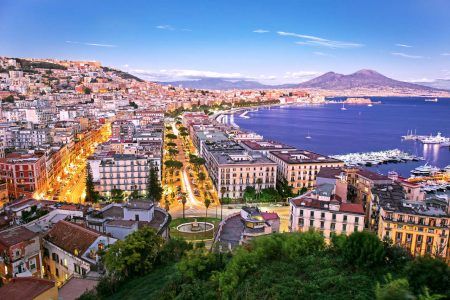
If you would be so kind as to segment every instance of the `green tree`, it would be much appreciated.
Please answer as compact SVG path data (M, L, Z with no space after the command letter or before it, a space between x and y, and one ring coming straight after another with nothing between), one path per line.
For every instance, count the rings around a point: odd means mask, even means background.
M89 163L87 163L86 170L86 185L85 189L86 195L85 201L95 203L98 201L99 196L97 192L95 190L93 179L92 171L91 167Z
M83 90L84 94L87 94L88 95L92 93L92 91L89 87L85 87Z
M119 189L112 189L111 192L111 200L114 202L119 203L124 201L125 196L123 190Z
M186 194L184 193L182 193L181 196L182 207L183 213L183 220L185 217L185 205L187 202Z
M157 202L161 200L163 190L160 183L156 169L152 164L149 169L149 171L147 183L147 198L148 198Z
M206 211L205 214L206 219L208 214L208 209L211 203L211 200L209 198L205 198L204 203ZM206 220L205 221L206 223Z
M181 169L183 167L183 163L179 161L173 160L168 160L164 162L164 164L169 170L172 175L173 175L173 171L176 169Z
M406 265L404 273L408 280L414 293L419 294L427 287L431 293L434 293L446 295L450 295L450 268L444 261L428 256L418 257Z
M172 158L177 154L180 152L176 149L174 148L169 148L168 150L169 154Z
M199 181L203 182L206 178L206 177L205 173L201 172L199 172L198 177Z
M177 136L176 135L172 133L168 133L166 136L168 139L173 140L177 138Z
M409 284L407 279L401 278L396 280L392 280L392 276L388 275L388 282L383 286L377 284L375 293L377 300L411 300L415 299L415 298L409 289Z
M150 227L146 226L136 231L129 235L123 240L119 240L109 248L104 257L105 267L111 275L117 278L124 278L147 274L148 272L152 270L160 252L164 244L164 239L160 236Z
M373 268L380 267L384 265L385 255L385 249L383 244L374 233L363 231L361 232L355 232L350 235L347 240L345 244L343 253L346 260L348 264L350 264L365 268Z
M9 103L14 103L15 100L13 95L10 95L2 99L2 102Z
M251 186L246 186L246 188L244 190L243 197L245 202L253 202L256 198L257 196L255 187Z
M169 147L175 147L178 145L176 143L172 142L168 142L166 145Z

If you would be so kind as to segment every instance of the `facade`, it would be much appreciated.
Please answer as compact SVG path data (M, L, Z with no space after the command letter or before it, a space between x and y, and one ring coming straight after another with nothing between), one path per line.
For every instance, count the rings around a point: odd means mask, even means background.
M344 165L344 162L306 150L296 150L292 151L270 151L267 156L278 165L278 179L280 180L284 179L293 189L293 193L297 193L303 188L311 188L315 186L316 182L316 176L322 167L339 167Z
M121 141L132 141L135 133L135 126L133 122L129 121L119 120L120 121L116 121L111 124L111 129L112 133L111 138L112 140Z
M341 199L336 193L336 186L331 184L322 184L314 190L290 200L290 223L289 227L291 232L302 232L310 230L315 230L320 232L324 235L325 239L329 239L333 233L337 235L343 234L348 235L356 231L362 231L364 228L365 216L363 208L361 204L346 202L346 199Z
M20 226L0 232L0 251L1 255L0 262L0 274L4 279L7 275L13 277L41 276L42 257L41 256L41 245L39 235L23 226Z
M109 245L114 243L116 239L102 234L80 225L62 220L55 224L43 238L44 263L45 269L45 276L56 281L58 285L62 284L72 276L79 277L85 277L89 272L98 270L98 251L106 249Z
M46 165L45 155L41 154L32 154L12 153L3 158L0 159L0 179L7 183L9 196L10 198L31 197L43 193L47 186Z
M405 248L414 256L428 255L445 258L448 258L448 247L449 227L450 217L447 211L448 204L440 205L435 202L427 200L419 201L405 199L405 194L402 187L397 184L391 184L373 188L372 214L378 222L374 228L380 239L389 239L396 244Z

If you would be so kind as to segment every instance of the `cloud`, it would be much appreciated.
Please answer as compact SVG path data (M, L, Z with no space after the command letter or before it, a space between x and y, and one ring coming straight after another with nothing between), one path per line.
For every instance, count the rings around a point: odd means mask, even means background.
M144 76L150 80L159 81L187 80L196 80L205 78L228 79L232 80L247 79L252 78L239 73L226 73L210 71L201 70L183 69L173 69L165 70L167 69L157 70L148 70L136 69L134 70L129 70L134 74Z
M365 46L359 43L351 42L347 42L327 39L320 37L289 32L279 31L276 33L281 36L287 36L302 39L302 41L297 41L296 44L301 45L314 46L332 48L357 48Z
M65 41L66 43L73 44L77 44L90 46L101 47L113 48L118 47L117 45L109 44L97 43L89 42L85 42L69 41Z
M258 34L266 33L270 32L270 31L262 29L257 29L252 32L256 33L260 33Z
M314 71L298 71L296 72L286 72L283 78L287 79L291 79L302 80L304 81L312 78L320 74L320 72Z
M446 53L441 53L442 56L450 56L450 52Z
M391 54L395 56L399 56L404 58L417 59L421 59L425 58L425 57L417 55L412 55L399 52L392 52Z
M314 55L321 56L330 57L334 57L334 56L327 53L315 51L316 52L313 52Z
M412 46L410 45L397 43L396 45L395 43L395 46L400 47L408 48L412 48Z
M176 29L170 25L158 25L154 27L158 29L165 30L173 31Z

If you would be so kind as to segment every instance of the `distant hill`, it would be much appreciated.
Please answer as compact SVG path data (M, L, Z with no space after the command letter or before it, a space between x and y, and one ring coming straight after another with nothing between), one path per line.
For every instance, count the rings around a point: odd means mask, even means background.
M270 89L277 88L276 86L266 85L260 83L256 81L244 80L232 80L217 78L202 78L204 79L190 80L179 81L169 82L158 82L159 84L166 85L171 85L176 87L181 86L185 88L201 89L218 90L243 89Z
M437 79L431 82L415 82L415 84L417 84L430 87L439 89L450 90L450 79Z
M387 77L375 71L364 69L348 75L338 74L340 73L329 72L310 80L297 85L298 88L307 88L339 91L339 90L362 89L405 89L421 91L429 91L434 89L432 88L421 85L395 80Z

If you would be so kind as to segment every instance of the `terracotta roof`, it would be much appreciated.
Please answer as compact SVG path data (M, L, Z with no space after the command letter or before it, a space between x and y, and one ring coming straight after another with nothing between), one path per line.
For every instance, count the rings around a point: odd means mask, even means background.
M348 203L341 203L340 206L340 211L345 212L347 212L359 214L364 214L364 210L362 204Z
M51 288L55 287L55 282L47 280L33 277L24 277L22 278L13 278L10 283L5 285L0 288L0 294L2 299L17 300L24 300L33 299L37 297Z
M336 179L336 177L340 175L343 171L343 169L339 167L322 167L319 171L316 177L319 178L327 178Z
M271 220L275 220L280 218L279 217L277 213L273 212L261 212L261 214L265 221Z
M43 238L48 241L66 251L74 255L76 249L78 252L78 256L81 256L95 241L101 234L89 229L67 221L61 220L53 226L51 230Z
M371 180L376 181L380 181L378 180L385 181L392 181L385 175L379 174L368 170L366 169L359 169L357 172L357 174Z
M0 232L0 243L7 247L12 246L24 241L27 241L37 236L37 233L34 232L30 230L23 226L19 226L21 227L17 227Z

